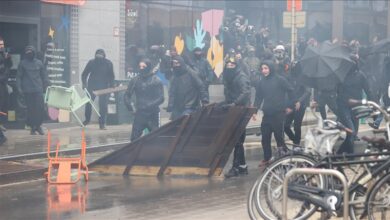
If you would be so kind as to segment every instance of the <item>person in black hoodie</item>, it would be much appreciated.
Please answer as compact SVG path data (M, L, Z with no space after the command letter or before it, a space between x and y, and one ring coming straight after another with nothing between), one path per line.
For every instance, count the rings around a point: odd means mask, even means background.
M306 109L309 103L311 94L310 89L306 87L301 83L299 82L298 77L300 69L295 65L291 70L284 74L288 82L290 82L294 89L294 95L297 99L292 113L286 116L284 128L285 132L289 138L295 145L299 145L301 140L301 128ZM294 122L294 133L291 128L292 122Z
M8 76L9 78L10 69L12 66L12 62L11 57L5 50L4 40L0 36L0 112L7 112L8 93L7 88ZM6 121L6 117L5 116L0 114L0 145L2 145L6 140L6 138L4 134L3 135L3 130L2 123Z
M144 129L146 128L150 131L152 131L159 127L159 114L160 110L159 106L164 102L164 96L163 85L161 81L153 72L153 66L152 62L148 59L142 59L139 64L139 73L141 74L134 78L130 81L126 92L124 98L124 102L126 106L130 112L134 112L131 101L131 97L135 94L135 112L133 125L132 129L131 140L132 142L141 136Z
M87 89L91 96L92 101L97 97L93 93L93 91L98 90L109 88L114 86L114 79L115 79L112 62L110 60L106 59L106 55L103 49L98 49L95 54L95 58L90 60L87 64L82 74L82 82L83 88L87 88ZM99 126L101 130L105 130L105 122L107 111L108 103L108 95L107 94L99 96L99 111L100 115L99 122ZM84 125L86 125L90 122L91 116L92 106L88 103L85 109L85 118Z
M233 106L250 106L250 84L248 76L241 70L239 65L237 61L234 57L227 57L224 68L223 75L224 90L225 100L222 105L225 108ZM243 144L244 144L246 135L245 130L236 144L234 150L233 166L225 175L226 178L237 176L241 174L248 174L248 169L246 164Z
M27 46L25 49L24 59L19 63L16 79L16 83L19 94L23 96L26 103L27 111L27 123L31 128L30 134L35 135L37 131L41 135L45 135L41 127L42 123L44 119L44 105L43 94L45 90L50 84L48 77L46 73L45 68L42 62L35 57L36 54L34 46Z
M190 66L193 70L199 73L199 76L206 88L207 96L209 100L209 86L212 81L213 81L214 77L214 73L211 67L211 66L207 60L204 56L201 48L197 47L196 47L193 52L193 53Z
M350 56L355 63L347 75L343 83L340 84L338 90L338 97L337 101L339 110L339 119L342 124L353 131L352 135L348 133L343 143L340 147L337 153L354 153L354 141L356 137L358 131L359 121L355 118L353 113L352 108L349 104L349 99L362 100L362 90L366 93L368 99L372 101L372 94L368 84L368 81L365 75L359 70L358 65L358 58L354 55Z
M285 151L284 132L284 127L285 115L292 113L296 101L294 95L294 89L291 84L287 81L285 77L281 76L275 72L274 62L270 61L264 61L261 65L261 71L264 77L257 85L256 90L255 106L258 110L263 102L262 110L263 116L261 125L262 141L262 145L264 153L264 160L261 161L260 166L267 165L272 156L271 143L271 135L274 134L279 152Z
M172 112L171 119L174 120L184 115L188 115L199 108L201 104L205 105L209 102L205 86L200 78L197 73L185 64L184 59L180 56L176 56L172 58L173 76L169 93L169 98L168 103L167 112Z

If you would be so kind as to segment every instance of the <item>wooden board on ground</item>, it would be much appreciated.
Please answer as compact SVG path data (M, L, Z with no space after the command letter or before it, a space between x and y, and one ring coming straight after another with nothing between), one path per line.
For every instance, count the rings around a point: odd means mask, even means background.
M238 141L241 135L245 130L246 126L255 110L253 108L239 107L232 107L228 109L224 109L213 105L209 105L188 116L184 116L163 126L120 149L98 160L90 165L91 170L112 173L120 173L126 175L145 175L149 176L174 175L203 175L205 176L220 175L235 145Z

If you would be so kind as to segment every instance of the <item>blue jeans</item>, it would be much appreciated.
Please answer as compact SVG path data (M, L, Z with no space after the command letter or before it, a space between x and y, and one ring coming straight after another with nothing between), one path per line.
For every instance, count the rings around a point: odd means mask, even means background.
M379 114L381 115L378 115L374 122L374 125L378 127L379 127L383 119L383 114Z
M343 102L339 102L339 110L340 122L345 126L353 131L353 134L347 133L346 138L340 147L338 151L338 153L353 153L354 151L354 140L357 134L357 127L359 122L358 120L354 118L353 113L351 109L348 105L348 104Z

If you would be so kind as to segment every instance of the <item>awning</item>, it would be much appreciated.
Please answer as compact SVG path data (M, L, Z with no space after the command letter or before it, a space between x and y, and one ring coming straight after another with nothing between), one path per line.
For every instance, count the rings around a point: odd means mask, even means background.
M40 0L43 2L57 4L61 4L72 5L81 6L85 4L86 0Z

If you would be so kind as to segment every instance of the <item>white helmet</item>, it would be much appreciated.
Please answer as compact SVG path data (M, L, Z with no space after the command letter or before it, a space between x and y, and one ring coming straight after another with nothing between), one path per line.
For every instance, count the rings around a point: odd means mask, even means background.
M281 50L285 51L285 47L282 45L277 45L274 50L274 51L279 50Z

